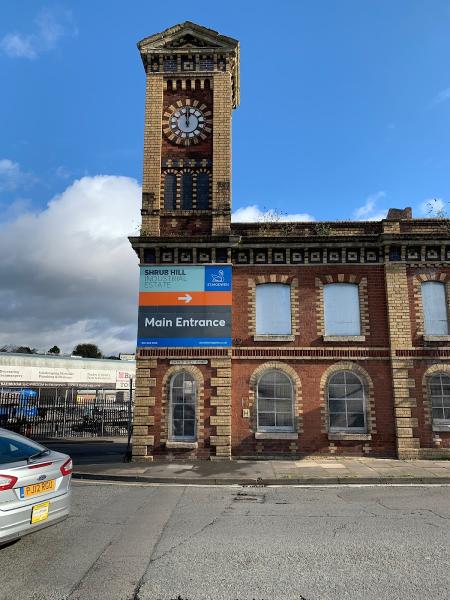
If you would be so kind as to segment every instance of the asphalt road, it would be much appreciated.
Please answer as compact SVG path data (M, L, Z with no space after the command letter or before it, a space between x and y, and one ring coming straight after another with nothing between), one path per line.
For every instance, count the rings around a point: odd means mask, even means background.
M0 599L41 600L201 600L207 599L224 600L332 600L349 599L362 600L450 599L450 487L396 487L276 488L184 487L102 484L75 482L73 486L73 508L71 517L62 523L27 537L0 552Z

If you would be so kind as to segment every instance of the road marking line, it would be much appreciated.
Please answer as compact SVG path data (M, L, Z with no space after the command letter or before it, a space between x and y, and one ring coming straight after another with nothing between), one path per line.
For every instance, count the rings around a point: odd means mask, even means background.
M281 484L275 484L267 485L255 483L253 484L202 484L192 483L193 484L166 483L132 482L94 480L78 480L72 480L72 485L106 485L125 486L148 487L184 487L207 488L225 488L238 489L251 487L268 489L269 488L318 488L325 489L362 488L385 487L389 488L396 487L450 487L450 483L383 483L359 484L355 483L329 484L293 484L289 485Z

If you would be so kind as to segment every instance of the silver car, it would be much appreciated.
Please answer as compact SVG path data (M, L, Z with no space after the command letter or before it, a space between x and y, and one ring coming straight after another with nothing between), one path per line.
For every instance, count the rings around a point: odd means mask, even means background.
M0 428L0 546L28 534L61 521L69 515L70 506L72 460L68 455L53 451L34 441L5 429Z

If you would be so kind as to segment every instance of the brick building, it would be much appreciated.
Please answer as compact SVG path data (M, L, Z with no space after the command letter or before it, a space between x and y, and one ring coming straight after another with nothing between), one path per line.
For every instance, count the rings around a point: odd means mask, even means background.
M147 77L141 233L130 240L145 276L161 282L163 291L142 287L140 328L153 328L151 334L138 334L136 403L134 421L133 455L137 460L164 457L228 458L243 456L295 456L312 453L412 457L450 456L450 257L449 222L444 219L412 219L411 209L391 209L386 219L379 222L261 223L231 223L231 116L239 101L239 42L187 21L143 40L138 45ZM232 272L232 292L194 291L194 287L165 287L165 275L197 277L200 269L216 267ZM176 305L194 301L189 315L207 315L209 320L194 321L209 326L209 336L222 323L226 336L201 338L203 330L196 328L196 338L170 338L175 315L185 315L187 308ZM204 307L215 302L223 307Z

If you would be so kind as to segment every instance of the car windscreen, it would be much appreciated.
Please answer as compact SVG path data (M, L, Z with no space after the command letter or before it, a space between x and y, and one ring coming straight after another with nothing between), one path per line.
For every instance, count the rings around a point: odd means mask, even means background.
M30 440L6 433L0 432L0 466L5 464L27 459L40 452L45 452L47 449L39 444Z

